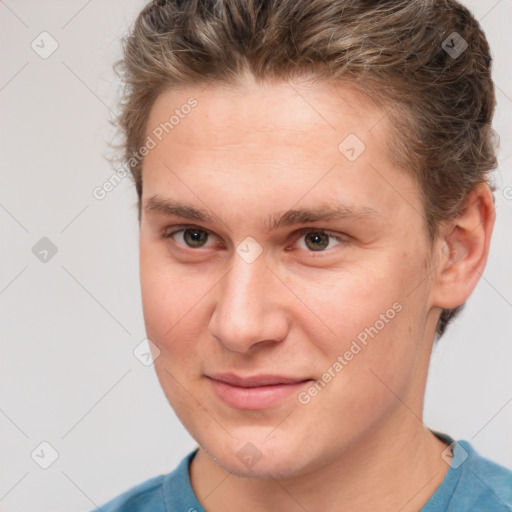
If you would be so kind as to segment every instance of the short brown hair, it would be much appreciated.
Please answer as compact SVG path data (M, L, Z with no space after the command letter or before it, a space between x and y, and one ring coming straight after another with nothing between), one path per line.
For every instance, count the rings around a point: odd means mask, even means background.
M142 161L131 158L143 144L149 112L157 97L164 91L178 87L212 82L235 85L245 71L250 71L259 82L309 77L316 81L349 81L386 110L392 133L389 155L392 163L410 173L418 183L424 204L425 224L430 242L436 238L440 221L454 218L460 211L468 194L477 183L487 182L493 191L488 174L497 167L492 119L496 103L489 46L479 23L467 9L453 0L153 0L140 13L124 42L124 56L115 67L124 84L117 123L123 135L122 158L133 178L140 203L142 192ZM437 327L439 337L460 307L442 311Z

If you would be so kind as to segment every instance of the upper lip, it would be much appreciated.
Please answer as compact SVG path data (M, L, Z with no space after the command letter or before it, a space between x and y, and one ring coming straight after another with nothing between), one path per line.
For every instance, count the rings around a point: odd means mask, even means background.
M285 384L293 384L306 381L311 379L305 378L299 378L276 375L265 374L243 377L230 373L213 373L206 376L212 379L232 385L240 387L254 387L274 385Z

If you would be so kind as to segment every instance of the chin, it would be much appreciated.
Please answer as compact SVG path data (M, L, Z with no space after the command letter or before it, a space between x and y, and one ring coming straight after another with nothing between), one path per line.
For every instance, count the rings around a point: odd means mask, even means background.
M321 465L321 455L315 457L302 449L303 443L298 441L294 442L289 434L284 438L277 436L271 439L256 434L252 437L255 442L247 441L252 436L222 438L222 440L210 438L202 439L203 436L193 436L201 447L217 465L227 472L242 478L253 478L264 480L284 479L297 477L308 473Z

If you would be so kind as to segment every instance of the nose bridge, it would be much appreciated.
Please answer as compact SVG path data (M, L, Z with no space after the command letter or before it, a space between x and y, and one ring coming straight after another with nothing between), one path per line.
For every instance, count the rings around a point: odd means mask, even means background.
M217 302L210 323L210 332L216 338L227 348L233 351L243 352L248 350L254 345L261 342L279 341L285 337L286 325L286 319L277 306L276 295L272 290L276 285L276 278L268 268L264 257L260 255L253 262L238 254L234 254L231 270L227 273L221 283Z

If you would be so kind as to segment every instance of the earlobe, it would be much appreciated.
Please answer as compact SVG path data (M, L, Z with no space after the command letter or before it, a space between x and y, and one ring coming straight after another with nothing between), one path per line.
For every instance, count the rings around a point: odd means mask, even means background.
M494 203L492 193L485 183L477 184L467 198L463 209L460 215L442 226L436 247L438 251L436 278L433 306L446 309L452 309L462 304L467 300L477 284L484 270L488 255L492 231L495 220Z

